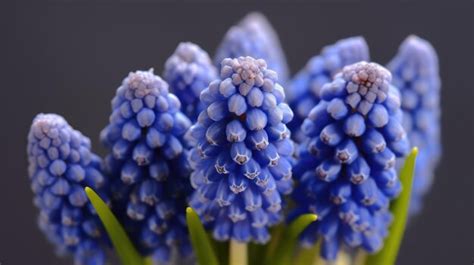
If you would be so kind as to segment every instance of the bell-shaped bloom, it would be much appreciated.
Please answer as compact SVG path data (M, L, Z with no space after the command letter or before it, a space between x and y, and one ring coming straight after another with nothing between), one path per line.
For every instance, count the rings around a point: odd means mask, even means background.
M168 84L150 70L132 72L123 81L112 101L112 113L110 117L110 122L102 132L101 139L110 152L106 159L106 169L111 179L112 190L111 194L114 210L117 214L136 244L144 255L152 255L153 260L158 264L170 262L172 250L177 248L181 256L188 256L191 252L190 243L188 239L185 217L186 200L191 188L189 182L189 176L190 170L186 158L187 149L183 139L184 134L191 124L189 120L180 110L181 103L177 97L168 91Z
M321 101L320 92L324 84L331 82L334 75L341 71L343 67L360 61L369 61L369 50L366 42L363 37L350 37L339 41L331 45L324 47L319 55L313 57L309 60L304 68L299 71L291 81L286 92L287 96L287 100L295 114L295 118L290 122L289 127L293 134L294 141L300 142L304 137L303 133L299 129L302 123L309 113L312 108Z
M297 206L294 215L307 212L313 212L319 216L318 221L307 228L301 238L303 245L311 245L319 238L323 239L321 254L325 259L334 260L342 244L352 248L361 248L370 253L380 250L391 220L391 215L388 208L389 202L399 194L401 187L395 166L397 157L404 157L409 152L410 146L406 133L401 124L400 98L398 90L391 83L391 75L389 71L375 63L360 62L345 67L334 77L333 81L323 86L320 93L321 100L310 112L300 128L306 137L299 147L299 158L294 169L295 177L299 183L293 194Z
M286 125L293 117L292 111L284 101L285 96L283 87L278 84L276 72L268 69L265 60L248 57L232 58L227 58L222 61L220 71L220 79L212 82L201 94L201 100L205 106L196 124L192 126L187 135L194 147L190 152L189 160L194 171L191 175L191 182L195 191L191 199L190 204L212 232L214 238L221 241L232 239L242 242L252 241L265 244L269 238L268 227L280 221L282 216L283 195L292 192L292 167L290 161L293 150L293 145Z
M249 14L241 20L238 24L231 27L224 37L216 52L214 61L217 66L226 58L235 58L243 56L249 56L255 58L264 59L267 63L269 68L275 71L278 75L278 79L281 84L285 84L288 79L289 73L287 62L277 34L273 27L264 15L260 13L255 12Z
M407 133L409 139L412 146L417 146L420 151L417 159L410 211L413 214L420 211L422 206L422 198L430 188L433 181L435 170L439 162L441 154L440 123L440 88L441 84L439 74L438 59L435 51L431 44L425 40L415 36L409 36L401 45L397 54L388 65L388 69L392 72L393 78L392 83L399 88L401 97L401 106L403 113L403 126Z
M84 188L87 186L92 188L100 194L102 198L106 199L106 180L101 172L101 159L91 152L91 144L89 139L71 127L62 116L54 114L39 114L34 118L28 137L28 144L27 151L29 163L29 175L31 182L31 187L34 193L34 202L40 211L38 222L40 228L60 253L69 253L73 255L75 264L80 265L104 265L106 259L105 252L108 245L103 227L87 197Z
M215 67L212 63L208 53L195 44L190 42L184 42L179 44L172 56L167 59L163 74L163 78L169 85L170 91L178 97L182 104L183 111L188 117L194 121L196 119L203 107L199 100L199 96L202 90L206 88L210 82L217 78L217 71Z

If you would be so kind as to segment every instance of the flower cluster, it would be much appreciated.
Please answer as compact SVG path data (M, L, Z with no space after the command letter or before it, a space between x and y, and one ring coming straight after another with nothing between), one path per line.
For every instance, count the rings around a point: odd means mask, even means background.
M213 62L206 51L191 42L181 42L165 64L162 79L151 70L131 72L122 82L112 101L109 122L101 133L101 140L108 152L104 160L91 152L90 140L74 129L60 116L53 114L40 114L34 119L28 137L29 174L35 202L40 211L38 220L40 228L59 251L72 254L77 265L107 265L106 252L110 244L93 206L89 203L84 188L91 187L108 204L141 255L151 259L153 264L181 264L194 261L186 220L186 207L191 206L207 229L217 241L231 241L231 252L243 249L241 243L267 243L271 237L268 229L285 219L284 213L289 213L288 222L306 213L316 213L318 220L306 226L300 237L302 245L308 247L321 240L321 257L330 261L335 260L341 248L374 253L381 249L393 217L388 206L403 190L398 176L400 166L411 148L417 146L420 150L416 165L411 207L412 214L420 210L422 198L429 188L441 153L440 130L440 79L436 52L428 42L415 36L408 36L387 68L369 61L369 48L363 37L346 38L326 47L290 80L286 60L276 33L263 14L251 13L227 32L218 48ZM280 252L264 262L285 261L293 253ZM196 258L211 257L202 253L212 251L199 245ZM315 216L310 214L298 220L296 227ZM197 221L195 213L189 211L192 224ZM273 242L278 250L286 244ZM292 198L292 203L287 203L285 196Z
M170 260L172 248L178 247L182 257L190 254L190 247L185 220L186 198L190 191L189 176L189 167L186 159L187 149L182 137L191 124L189 120L180 110L181 104L178 98L168 91L168 84L150 71L131 72L119 88L112 102L112 113L110 117L110 124L102 131L101 139L110 152L106 160L106 169L111 178L112 191L111 195L114 206L114 210L144 254L151 254L156 262L166 263Z
M264 59L267 63L270 69L274 70L278 75L278 79L280 83L285 84L289 75L288 65L277 34L265 16L259 13L251 13L230 29L225 36L217 50L214 61L217 66L226 58L236 58L242 56L250 56L254 58Z
M434 172L439 161L441 152L440 127L440 80L438 66L438 59L435 51L431 45L427 41L415 36L409 36L401 45L398 53L388 65L388 69L392 72L393 78L392 83L400 89L403 114L403 126L407 132L411 145L419 147L420 151L418 156L415 174L410 211L412 214L420 211L422 204L422 199L424 195L429 189L433 180Z
M299 71L291 81L289 87L286 92L288 101L292 109L295 113L295 117L289 125L290 130L292 130L294 140L299 142L305 137L299 129L303 121L308 115L310 111L320 100L320 92L323 85L331 81L334 75L343 69L343 67L360 61L369 61L369 49L363 37L351 37L339 41L332 45L329 45L323 48L321 54L311 58L303 69Z
M306 245L313 244L319 235L322 239L322 256L330 260L334 260L342 243L353 248L360 247L371 253L380 249L391 220L391 215L388 209L389 201L399 194L401 187L395 167L396 158L405 156L409 150L409 142L401 123L400 97L397 88L391 85L391 74L383 67L375 63L360 62L346 67L334 77L333 81L324 85L320 91L321 100L309 113L301 128L306 137L299 151L299 159L293 171L300 184L293 194L297 205L297 212L313 212L318 214L319 221L309 226L302 236L302 242Z
M71 252L74 256L75 265L105 265L105 248L107 244L102 226L94 210L88 201L84 189L87 185L104 196L105 179L101 172L101 159L91 152L90 140L71 127L62 116L54 114L39 114L33 121L28 137L28 144L27 151L29 163L29 175L34 196L34 201L40 212L38 219L39 227L60 252Z
M183 111L193 122L203 108L199 100L199 96L202 90L207 87L210 82L217 78L217 71L212 63L208 54L197 45L189 42L179 44L174 53L166 62L163 74L163 79L170 85L170 91L178 97L183 105Z
M293 145L286 125L293 117L292 111L284 101L285 97L284 90L277 82L277 74L268 68L264 60L246 57L222 60L220 71L220 79L212 82L201 94L201 100L206 107L201 113L196 124L190 128L189 137L195 146L190 153L190 163L194 170L191 176L191 182L196 191L189 203L198 213L206 224L212 229L214 238L221 240L233 239L242 242L254 241L261 243L267 242L269 238L268 227L280 221L283 200L282 195L290 193L292 189L292 167L289 160L293 152Z

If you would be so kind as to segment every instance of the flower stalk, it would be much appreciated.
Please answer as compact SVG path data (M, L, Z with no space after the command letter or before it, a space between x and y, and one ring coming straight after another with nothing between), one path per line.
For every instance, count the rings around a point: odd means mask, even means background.
M247 245L246 243L242 243L235 240L231 240L230 242L230 246L229 251L230 251L229 260L229 265L247 265L248 263L248 256Z

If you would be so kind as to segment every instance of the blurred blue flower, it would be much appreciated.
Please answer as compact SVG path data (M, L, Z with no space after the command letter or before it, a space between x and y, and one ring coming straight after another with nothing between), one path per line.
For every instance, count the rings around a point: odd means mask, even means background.
M330 82L336 73L342 70L344 66L361 61L369 61L369 49L365 40L363 37L350 37L339 41L322 49L321 54L313 57L309 60L304 68L299 71L291 81L286 91L287 96L287 100L295 114L295 118L290 122L289 127L293 134L294 141L300 142L304 137L300 130L300 127L303 121L308 115L310 111L320 100L320 92L323 85Z
M428 41L415 36L409 36L401 45L397 54L388 65L388 69L392 72L393 78L392 83L400 89L401 99L401 107L403 111L403 126L407 132L411 145L419 148L419 153L416 166L414 183L410 208L410 213L413 214L421 210L423 197L431 187L436 167L439 162L441 154L440 123L440 88L441 84L439 75L438 60L435 50Z
M244 17L238 24L231 27L224 37L216 52L214 61L217 66L226 58L234 58L242 56L249 56L256 58L264 59L267 63L269 68L275 71L278 75L278 79L281 84L285 84L288 79L289 71L286 59L277 34L273 27L264 15L260 13L254 12Z
M370 253L380 250L391 220L391 215L388 209L389 202L399 194L401 187L395 167L396 158L405 156L410 150L409 142L401 123L400 97L397 88L391 85L391 75L389 71L375 63L360 62L346 67L334 77L333 81L324 85L320 93L321 100L310 112L300 128L306 137L299 148L299 159L294 169L295 178L300 182L293 194L297 206L293 215L308 212L318 213L319 219L315 224L311 224L302 235L302 243L307 246L314 244L318 237L322 237L322 247L321 254L325 259L334 260L342 244L352 248L360 247Z
M101 139L110 152L106 159L106 165L107 173L112 177L112 199L116 213L129 232L133 239L144 255L152 255L154 261L160 264L167 263L170 259L173 248L178 248L180 256L188 256L191 252L185 220L186 197L190 192L189 176L190 170L186 158L187 150L182 138L184 134L191 124L189 120L180 110L181 103L177 97L168 91L168 84L150 70L132 72L124 80L112 102L112 112L109 125L101 132Z
M105 179L101 172L101 159L91 152L90 140L71 127L62 116L54 114L39 114L34 118L28 137L28 144L27 151L29 163L29 175L34 196L34 201L40 212L38 220L40 228L57 249L58 253L73 253L75 265L100 265L105 264L105 249L108 243L102 226L92 206L88 201L84 189L87 185L97 191L103 199L107 199L104 188L106 183Z
M282 205L282 195L290 193L292 189L292 167L289 160L293 152L293 144L290 138L290 133L285 124L292 119L293 113L284 100L284 90L277 82L277 74L268 68L264 60L250 57L241 57L233 59L227 58L221 62L220 80L213 81L201 94L201 99L206 108L199 116L197 123L191 127L187 135L190 141L195 147L191 150L189 160L194 170L191 176L191 183L195 191L189 203L201 217L203 221L212 231L214 238L221 241L232 239L242 242L254 241L260 243L267 242L269 238L268 227L280 221Z
M208 54L197 45L189 42L184 42L179 44L172 56L168 58L165 64L165 68L163 74L163 79L169 84L170 90L173 93L179 98L183 106L183 111L190 119L195 120L203 107L199 100L199 96L202 90L208 86L210 82L217 78L217 70L212 63Z

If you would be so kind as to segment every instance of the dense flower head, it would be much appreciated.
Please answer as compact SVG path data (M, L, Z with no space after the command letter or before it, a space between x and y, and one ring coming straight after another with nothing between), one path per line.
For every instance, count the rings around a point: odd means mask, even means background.
M363 37L350 37L339 41L322 49L321 54L311 58L303 69L299 71L291 81L286 92L288 101L296 116L288 126L292 130L295 141L299 141L304 138L299 128L304 120L308 115L310 111L320 100L320 92L323 85L330 82L336 73L342 70L343 67L360 61L365 61L369 60L369 52L367 44Z
M34 118L28 137L28 144L27 151L29 163L29 175L34 196L35 204L40 210L38 222L40 228L60 252L68 252L74 255L75 264L82 265L98 265L105 264L105 249L107 244L104 230L93 208L88 201L84 189L87 185L97 191L105 199L105 179L101 172L101 159L90 151L91 145L89 139L71 127L62 116L54 114L39 114Z
M216 52L214 61L217 66L226 58L234 58L242 56L250 56L254 58L259 58L264 59L267 63L269 68L275 71L278 75L278 79L280 83L285 84L289 74L287 62L277 34L270 23L263 14L254 12L249 14L241 20L238 24L231 27L224 37Z
M268 227L280 221L284 194L290 193L292 189L292 169L290 158L293 152L293 145L286 125L293 117L292 111L284 101L284 90L277 82L277 74L268 68L264 59L255 59L251 57L239 57L233 59L227 58L222 61L220 71L220 79L212 82L201 94L201 99L206 108L200 113L197 123L191 127L187 136L195 147L190 152L189 160L194 171L191 175L191 183L195 191L189 203L201 217L203 221L212 231L214 238L221 240L233 239L242 242L254 241L262 244L269 239Z
M171 92L175 94L180 100L183 106L183 110L186 115L192 119L195 120L202 109L202 105L199 100L199 96L202 90L207 87L210 82L217 78L217 70L212 63L208 54L196 44L189 42L184 42L179 44L172 56L167 59L163 75L164 80L169 84Z
M403 114L403 126L407 132L411 145L419 147L420 151L417 160L412 197L410 208L411 213L416 213L421 209L423 196L429 189L433 180L434 172L440 158L441 151L440 128L440 88L441 84L439 75L438 60L435 50L427 41L415 36L409 36L401 45L398 53L388 65L393 77L392 83L400 89Z
M185 217L186 197L191 189L189 182L189 167L186 159L187 149L182 137L191 124L189 120L180 110L181 104L178 98L168 91L168 84L151 70L132 72L125 78L112 101L112 112L109 125L102 131L101 139L110 152L106 160L107 170L112 180L112 199L115 211L132 236L134 241L146 255L150 254L157 263L165 263L169 261L173 249L177 246L182 257L190 254L190 245L185 224Z
M300 128L306 137L299 148L299 158L294 170L295 177L300 183L293 194L297 205L295 213L313 212L319 215L319 221L309 226L302 235L302 245L312 245L320 236L322 239L322 257L331 260L335 258L342 244L352 248L360 247L369 252L377 252L381 247L392 217L388 209L389 202L399 194L401 187L395 166L396 158L405 156L409 150L409 142L401 123L400 99L398 91L391 83L391 75L389 71L375 63L360 62L344 67L340 73L336 74L332 82L325 84L320 90L321 101L310 112Z

